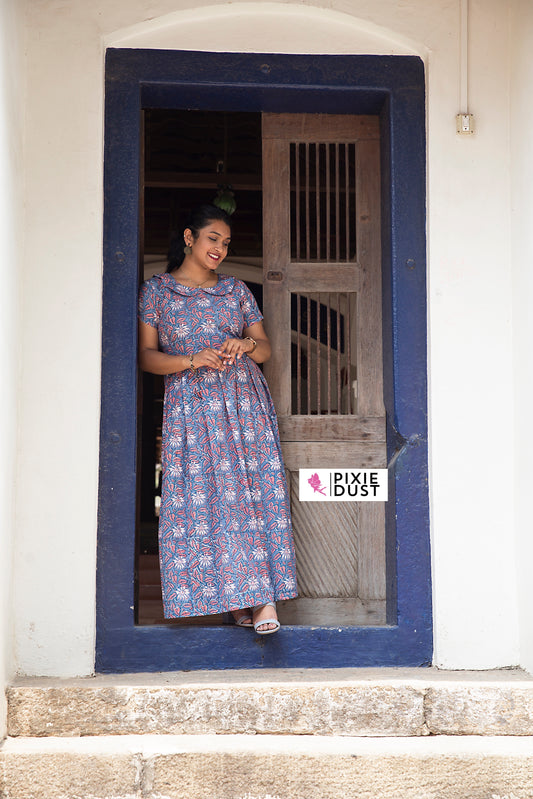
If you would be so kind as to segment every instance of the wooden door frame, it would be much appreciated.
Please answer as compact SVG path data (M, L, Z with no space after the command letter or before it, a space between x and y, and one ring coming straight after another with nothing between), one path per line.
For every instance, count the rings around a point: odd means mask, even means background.
M432 623L427 466L426 255L425 232L425 78L422 60L409 56L320 56L261 54L219 54L176 51L109 49L106 55L102 383L98 543L96 671L103 672L157 671L223 668L401 666L430 665L432 657ZM136 301L138 286L139 230L140 109L147 107L248 111L379 114L382 126L384 381L388 428L390 487L387 509L388 569L388 625L381 627L285 627L275 636L259 639L231 626L207 628L139 627L134 622L134 576L136 476Z

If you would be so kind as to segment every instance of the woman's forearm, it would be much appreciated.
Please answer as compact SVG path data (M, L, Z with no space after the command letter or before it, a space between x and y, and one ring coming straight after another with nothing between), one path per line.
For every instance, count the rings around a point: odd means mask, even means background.
M139 363L141 370L160 375L167 375L182 372L191 367L190 355L171 355L150 347L146 347L139 350ZM196 354L196 360L192 364L197 368L201 366L208 366L212 368L223 369L224 364L219 355L220 351L215 349L207 348ZM258 364L267 361L271 355L271 347L268 339L256 339L256 345L253 352L245 350L244 353L254 360ZM250 344L245 338L245 343Z
M258 364L268 361L271 356L271 347L270 342L266 339L257 339L256 342L256 347L254 351L246 354Z
M151 373L159 375L165 375L172 374L184 371L190 367L190 358L186 355L170 355L161 351L147 348L139 351L139 365L142 370Z

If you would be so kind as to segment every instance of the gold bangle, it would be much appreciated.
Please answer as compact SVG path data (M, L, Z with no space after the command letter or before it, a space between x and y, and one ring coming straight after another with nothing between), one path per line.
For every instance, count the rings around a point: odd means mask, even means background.
M194 373L196 370L196 368L193 363L193 354L190 354L189 357L190 364L189 362L189 367Z
M246 339L245 340L251 341L253 345L252 349L250 351L249 350L247 354L250 354L254 352L257 346L257 343L252 337L248 336L244 338Z

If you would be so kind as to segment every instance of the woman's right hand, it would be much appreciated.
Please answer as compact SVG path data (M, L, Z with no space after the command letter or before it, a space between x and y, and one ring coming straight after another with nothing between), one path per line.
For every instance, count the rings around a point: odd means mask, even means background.
M225 366L225 361L220 356L217 350L210 348L206 348L193 354L193 360L192 365L196 368L203 367L207 367L219 370L224 370Z
M191 365L189 355L182 354L178 355L172 355L159 350L158 332L156 327L153 327L139 320L139 364L142 370L159 375L177 374L189 370ZM198 368L204 366L218 370L224 370L226 361L221 357L222 353L212 348L206 348L193 354L193 367Z

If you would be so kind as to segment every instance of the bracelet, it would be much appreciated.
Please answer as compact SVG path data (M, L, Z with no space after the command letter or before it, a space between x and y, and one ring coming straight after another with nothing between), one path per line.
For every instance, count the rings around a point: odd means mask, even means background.
M196 370L196 368L193 363L193 354L190 354L189 357L189 367L194 373Z
M251 337L250 336L246 336L244 340L247 340L252 342L253 346L252 349L246 354L250 354L254 352L257 346L257 342Z

